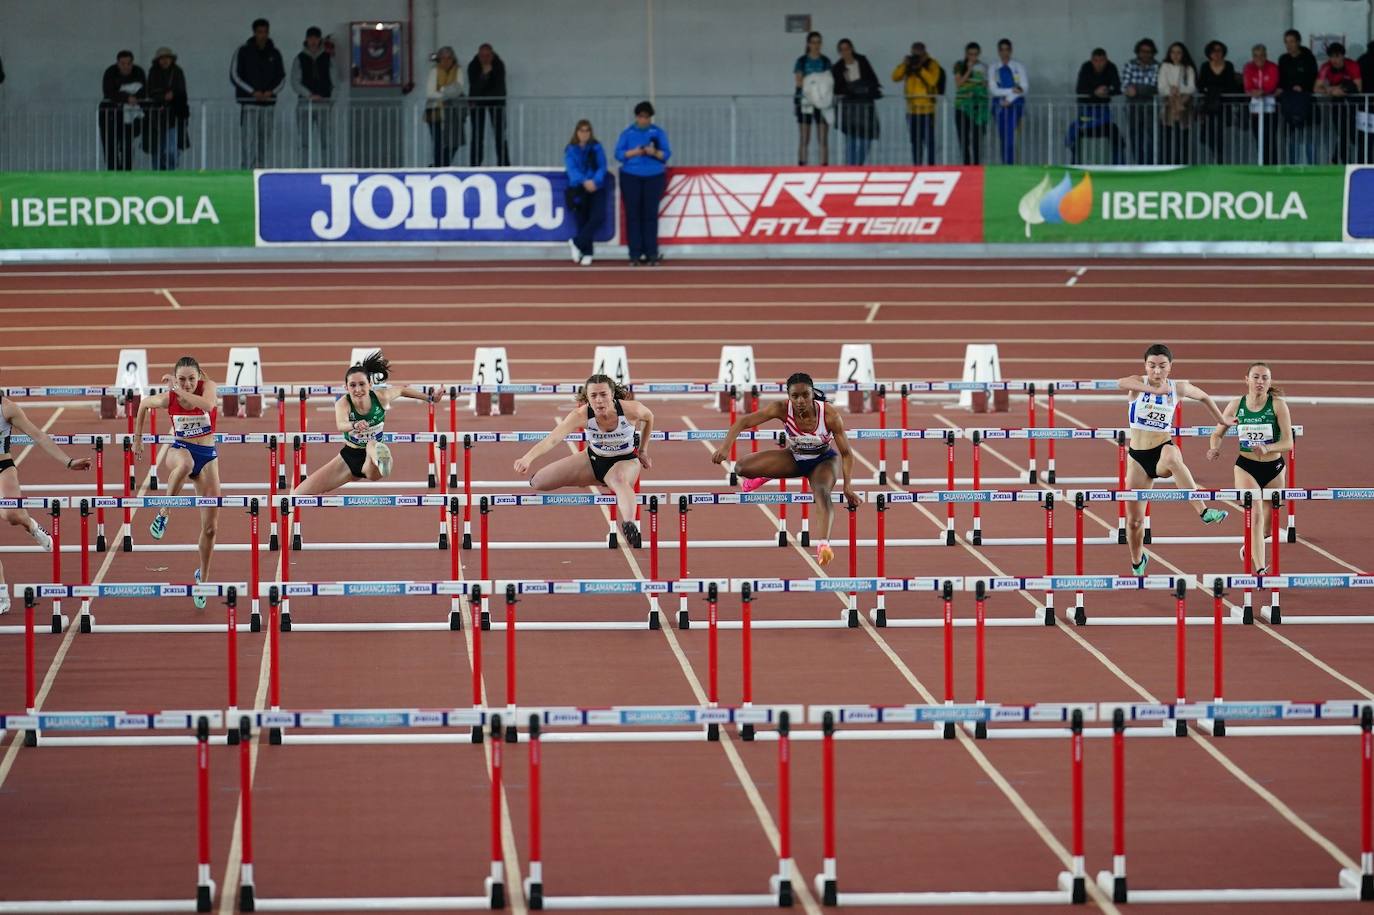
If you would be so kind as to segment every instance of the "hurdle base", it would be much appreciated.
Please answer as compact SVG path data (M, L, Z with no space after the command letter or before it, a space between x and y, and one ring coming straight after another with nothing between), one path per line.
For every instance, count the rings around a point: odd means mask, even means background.
M291 547L293 551L302 551L302 540L301 535L297 533L292 535L292 545Z
M1261 616L1268 622L1273 625L1281 625L1283 622L1283 618L1280 604L1274 603L1261 610Z
M261 632L263 628L262 617L260 612L255 608L250 614L249 628L250 632L257 633Z
M754 725L750 723L745 723L740 726L739 733L742 740L749 742L754 741L756 734Z
M471 550L473 541L471 533L467 533L465 532L462 537L462 550Z
M1072 615L1072 621L1077 626L1086 626L1088 621L1085 605L1078 605L1073 608Z
M662 625L660 613L658 609L651 609L648 614L648 629L652 631L662 630Z
M886 608L876 608L870 612L871 619L875 627L880 628L885 628L887 624Z
M104 534L98 534L96 540L96 552L106 552L108 544Z
M504 909L506 905L504 883L496 880L491 877L489 877L484 880L484 885L489 906L492 910L499 910Z
M282 729L277 727L273 727L268 730L269 745L282 745Z
M212 911L212 904L214 892L213 884L198 886L196 900L196 911L202 913L208 912Z
M122 538L122 542L121 546L122 552L133 552L133 544L131 534L125 534Z
M49 628L51 633L56 634L61 634L65 629L68 622L67 617L59 613L54 613L51 618Z
M526 878L523 882L524 894L529 908L533 910L542 910L544 907L542 881L536 882Z
M707 724L706 733L706 740L709 742L719 742L720 738L720 734L719 725L715 723Z
M1272 888L1208 888L1128 890L1125 877L1116 877L1109 871L1098 872L1096 883L1101 891L1112 894L1112 902L1133 904L1144 903L1179 904L1196 903L1283 903L1306 902L1367 901L1374 898L1374 886L1369 897L1363 897L1360 883L1361 873L1348 869L1342 869L1339 875L1339 886L1331 888L1276 887Z
M269 543L268 547L269 551L279 551L279 540L277 534L274 533L269 536Z
M253 885L249 884L240 887L238 899L238 910L241 912L249 912L256 911L256 904L255 891Z
M473 725L471 730L470 741L473 744L482 744L484 740L484 733L483 728L479 725Z
M289 611L283 609L280 615L280 632L288 632L292 631L292 620Z
M462 615L461 610L455 609L450 612L449 617L449 629L452 631L461 631L463 627L462 622Z

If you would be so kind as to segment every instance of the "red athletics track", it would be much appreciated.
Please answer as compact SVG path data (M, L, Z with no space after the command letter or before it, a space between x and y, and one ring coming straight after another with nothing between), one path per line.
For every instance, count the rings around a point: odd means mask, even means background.
M647 271L562 269L542 264L470 267L384 265L4 270L4 385L106 384L118 347L146 346L154 368L190 351L217 373L229 345L259 345L269 383L336 381L352 345L383 344L403 380L465 381L474 345L506 345L516 381L583 378L596 343L627 344L635 381L710 378L723 342L753 343L763 378L803 369L830 378L841 342L873 342L880 378L956 377L965 342L999 342L1006 377L1115 377L1136 367L1147 334L1174 345L1177 371L1222 399L1239 393L1246 364L1268 359L1308 434L1299 442L1299 486L1369 485L1365 455L1374 439L1363 405L1303 405L1302 396L1370 396L1374 316L1365 301L1373 269L1361 264L1145 263L1031 264L696 265ZM775 863L776 746L726 741L718 745L550 745L545 749L545 886L549 893L763 892ZM272 747L261 745L255 775L257 884L263 896L475 894L486 871L486 768L472 747ZM1067 746L1055 741L839 744L839 869L841 890L1050 889L1068 843ZM1329 886L1358 853L1353 738L1219 740L1130 741L1128 839L1132 886ZM23 749L8 741L0 766L0 817L26 826L0 834L3 899L188 895L194 859L190 749ZM298 633L284 638L284 707L462 706L471 703L468 633ZM906 702L943 698L940 631L865 627L860 630L756 631L755 702ZM1172 628L990 629L987 698L1005 702L1175 699ZM47 709L223 707L222 636L82 634L38 638L42 706ZM519 636L519 701L530 704L694 703L705 696L706 633L664 632L532 632ZM1374 636L1367 627L1260 626L1227 628L1227 699L1374 698ZM1299 504L1300 544L1283 546L1284 571L1368 570L1372 539L1349 506ZM292 580L446 578L447 553L358 551L293 553ZM1043 548L890 548L889 575L1040 574ZM649 572L647 551L492 551L492 577L620 577ZM306 539L419 540L434 537L437 518L425 509L307 511ZM800 906L818 910L808 880L820 868L819 753L816 744L796 743L792 808ZM490 516L494 540L604 538L605 517L587 509L503 509ZM237 884L236 756L212 747L213 874L222 889ZM807 577L818 573L802 552L789 549L691 551L690 574ZM442 619L447 605L434 600L294 600L296 620ZM1087 742L1088 873L1110 867L1109 744ZM776 516L757 506L719 506L690 514L692 537L770 537ZM193 553L107 553L102 581L188 580ZM524 746L507 754L508 869L523 877L529 864ZM529 598L521 618L643 618L642 600ZM1239 566L1232 546L1159 544L1151 571L1213 572ZM912 427L1025 425L1023 403L1008 416L973 416L947 403L912 402ZM712 476L706 446L657 443L649 479ZM188 620L201 615L181 603L121 600L94 607L100 622ZM1115 450L1100 441L1059 445L1060 476L1115 474ZM722 428L726 420L701 402L651 400L659 429ZM526 399L515 417L460 418L462 430L547 429L561 405ZM56 433L124 430L81 408L29 405L30 415ZM1171 615L1168 594L1089 595L1089 613ZM1038 535L1044 513L1031 504L985 510L987 535ZM1211 695L1211 628L1193 627L1188 639L1190 697ZM835 596L763 597L758 617L833 616ZM21 639L0 638L0 694L9 710L23 704ZM1288 592L1285 615L1359 609L1358 592ZM263 703L261 635L240 638L242 704ZM888 536L936 536L944 516L903 505L888 513ZM1118 425L1118 403L1059 400L1059 424ZM263 479L260 449L225 446L220 465L226 482ZM487 701L505 703L504 636L483 637ZM509 480L518 444L475 448L474 477ZM722 702L740 698L738 632L722 632ZM1024 442L984 447L983 473L1005 477L1024 464ZM956 631L956 700L973 699L972 635ZM26 488L74 479L40 454L21 459ZM6 554L8 581L46 580L49 557ZM1202 486L1230 485L1228 463L1207 464L1195 439L1185 449ZM912 442L913 476L942 475L943 446ZM891 616L939 616L934 595L890 596ZM1160 534L1199 532L1183 507L1163 505L1153 520ZM1087 573L1125 571L1122 547L1089 546ZM1027 615L1035 596L996 595L990 615ZM246 579L246 553L220 553L215 578ZM246 542L246 518L224 512L220 542ZM399 452L397 475L422 480L424 452ZM190 543L197 524L188 512L174 517L168 539ZM222 432L272 431L276 419L222 421ZM423 411L403 407L390 428L423 432ZM1115 526L1114 513L1093 510L1089 536ZM878 447L864 442L857 473L870 476ZM873 536L873 504L860 509L861 536ZM1073 549L1058 548L1056 571L1072 571ZM461 554L465 576L477 577L477 551ZM959 593L955 614L972 616L972 595ZM661 575L674 574L677 552L664 549ZM848 550L840 547L831 575L847 573ZM1211 601L1192 594L1190 613L1208 614ZM664 542L676 531L676 512L663 513ZM312 404L311 427L319 432L329 413ZM147 511L134 514L139 542L146 542ZM722 617L737 618L738 598L724 598ZM960 475L969 473L968 443L959 443ZM874 572L873 551L862 551L859 573ZM1060 534L1072 532L1072 512L1059 512Z

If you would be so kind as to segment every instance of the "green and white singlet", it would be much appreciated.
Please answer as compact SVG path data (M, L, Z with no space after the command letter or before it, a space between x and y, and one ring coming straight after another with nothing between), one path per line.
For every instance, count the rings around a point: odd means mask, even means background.
M1242 452L1251 452L1253 444L1274 444L1278 438L1279 427L1273 404L1273 396L1271 392L1267 397L1265 403L1259 410L1253 411L1247 408L1247 397L1241 397L1236 413L1237 431Z
M365 414L356 411L351 398L348 398L349 418L350 425L364 420L368 425L368 431L365 437L360 437L351 430L344 435L347 443L356 447L365 448L368 441L377 438L383 431L385 421L386 411L375 392L370 392L371 406Z

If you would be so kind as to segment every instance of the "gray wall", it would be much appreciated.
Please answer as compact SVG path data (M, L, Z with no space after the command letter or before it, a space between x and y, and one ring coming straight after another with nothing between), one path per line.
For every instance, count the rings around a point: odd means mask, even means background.
M980 41L989 55L998 37L1012 37L1038 94L1069 92L1077 66L1091 47L1102 44L1117 61L1126 60L1136 39L1147 34L1162 45L1181 36L1196 50L1212 36L1224 39L1239 63L1256 40L1278 49L1282 30L1293 24L1295 2L1306 10L1325 5L1333 17L1365 24L1364 34L1350 34L1351 44L1363 49L1368 28L1369 0L1137 0L1104 4L1095 0L705 0L414 0L417 76L423 77L426 55L437 45L452 44L465 62L481 41L491 41L509 64L511 94L537 96L776 94L791 92L790 65L802 47L802 36L783 32L784 14L806 12L825 35L828 54L840 37L850 37L885 78L912 40L924 40L939 59L952 64L968 39ZM119 48L128 46L143 65L160 44L177 50L194 99L232 99L226 68L233 48L248 37L250 20L260 11L272 19L274 39L288 56L295 53L307 25L318 24L345 46L350 19L405 18L405 0L276 0L258 7L201 0L0 0L0 14L11 27L0 31L0 51L9 77L0 92L7 105L96 98L101 74Z

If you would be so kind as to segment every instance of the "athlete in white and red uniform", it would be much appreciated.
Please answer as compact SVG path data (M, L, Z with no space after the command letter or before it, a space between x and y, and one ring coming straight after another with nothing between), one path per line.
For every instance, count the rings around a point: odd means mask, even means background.
M169 386L168 392L145 398L140 402L134 438L135 459L141 459L143 449L142 437L145 420L149 411L164 408L169 412L175 442L163 452L168 467L168 495L178 495L189 477L199 497L219 497L221 493L215 437L218 396L216 384L203 374L197 360L185 355L176 364L173 375L163 375L163 382ZM218 507L204 507L200 509L202 524L199 540L199 564L195 572L196 582L209 580L210 564L216 538ZM167 508L159 509L150 526L150 534L159 541L164 536L169 519ZM204 609L207 599L196 595L193 599L197 609Z
M712 458L717 465L726 461L732 444L742 431L759 426L770 420L783 420L786 437L783 449L749 454L736 463L735 470L744 491L752 491L771 479L807 477L814 493L817 530L820 535L816 555L818 564L827 565L835 557L829 539L833 516L831 493L837 476L842 476L844 497L850 506L857 507L859 498L852 488L852 469L853 459L839 412L823 401L810 376L804 373L795 373L787 379L787 400L772 403L761 410L738 417Z

